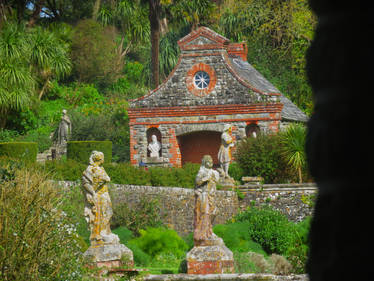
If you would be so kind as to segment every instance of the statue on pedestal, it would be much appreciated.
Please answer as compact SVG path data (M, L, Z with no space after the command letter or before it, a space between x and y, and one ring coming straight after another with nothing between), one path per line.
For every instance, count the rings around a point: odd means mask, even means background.
M234 180L230 177L228 172L230 163L232 159L231 150L233 146L234 148L234 140L232 136L232 127L229 123L224 126L223 132L221 136L221 145L218 154L218 159L221 170L221 182L223 185L230 184L228 185L234 184Z
M195 198L194 221L194 247L187 254L187 269L189 274L208 274L233 272L234 266L233 254L225 245L222 239L215 235L212 230L212 216L216 214L215 200L216 184L219 180L219 176L218 172L212 169L213 165L213 161L211 155L205 155L202 160L202 164L195 180Z
M212 230L211 216L216 214L216 209L214 200L214 196L216 191L216 184L219 180L219 176L218 172L212 169L213 165L213 161L211 155L205 155L202 160L202 164L200 168L196 177L195 184L196 182L195 191L195 202L194 225L194 241L195 245L203 245L207 241L212 238L217 238Z
M66 145L67 142L71 134L72 128L71 122L66 110L64 109L62 112L63 114L61 118L61 119L58 130L58 145Z
M88 223L91 232L90 239L90 247L83 255L96 264L96 266L117 267L121 265L124 256L125 256L129 267L133 265L133 254L128 248L119 242L118 236L112 233L110 227L110 220L113 214L111 201L108 190L108 184L110 179L102 165L104 162L104 153L93 150L89 160L89 165L83 173L82 180L82 188L85 199L85 203L84 214Z

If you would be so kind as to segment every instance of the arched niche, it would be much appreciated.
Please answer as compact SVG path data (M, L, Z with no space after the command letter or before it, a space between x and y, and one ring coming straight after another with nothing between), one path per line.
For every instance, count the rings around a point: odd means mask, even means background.
M204 155L209 154L213 159L214 164L218 166L218 161L217 156L221 142L221 132L213 131L197 131L185 134L184 134L177 137L181 154L181 160L183 165L188 162L193 163L201 163L201 160Z
M249 138L253 137L257 137L258 136L260 132L260 128L257 124L251 123L252 124L248 124L245 129L246 132L246 136Z
M147 141L147 147L150 142L152 142L152 135L155 135L157 138L158 142L159 142L161 147L160 152L160 158L162 155L162 137L161 133L159 129L155 127L150 127L152 128L147 129L146 133ZM148 148L147 149L147 157L150 157L150 152Z

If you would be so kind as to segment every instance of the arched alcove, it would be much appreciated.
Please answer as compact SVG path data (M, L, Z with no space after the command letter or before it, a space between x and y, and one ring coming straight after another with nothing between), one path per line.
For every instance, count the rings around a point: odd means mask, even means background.
M151 141L152 143L152 135L155 135L157 137L158 143L159 141L162 148L162 136L161 133L159 129L155 127L150 127L152 128L147 129L146 133L147 139L147 143L148 145ZM148 148L147 151L147 157L150 157L150 152ZM160 158L162 155L162 149L160 151Z
M214 131L198 131L178 136L178 141L181 154L182 164L183 165L188 162L195 163L200 163L203 156L207 154L212 156L214 164L218 166L218 161L217 156L221 142L221 133Z
M257 137L260 132L260 129L258 125L253 123L248 125L247 125L245 129L246 133L246 136L249 137Z

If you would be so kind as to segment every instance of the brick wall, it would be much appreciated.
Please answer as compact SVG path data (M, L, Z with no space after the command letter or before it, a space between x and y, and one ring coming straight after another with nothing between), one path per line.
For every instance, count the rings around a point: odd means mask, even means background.
M210 136L206 138L200 137L204 134L209 134L207 130L189 130L189 133L196 132L197 141L188 140L176 132L181 130L185 127L193 128L197 124L208 124L215 128L209 131L221 133L224 125L230 123L237 127L236 138L240 139L244 137L243 124L260 123L259 130L276 132L279 128L281 117L282 105L279 98L280 93L267 93L255 88L243 79L239 75L232 66L228 56L233 55L246 59L247 46L242 43L235 43L229 44L229 40L209 29L202 27L192 32L178 42L181 52L177 65L169 76L162 84L147 95L135 100L130 103L129 113L130 125L131 163L136 166L147 153L147 142L144 134L149 127L156 126L160 129L162 141L162 166L166 163L171 166L181 166L183 162L190 161L200 163L202 155L211 154L215 159L216 142L214 137ZM194 83L194 75L200 71L204 71L209 75L210 81L206 89L198 89ZM183 142L194 146L193 150L178 143L178 137ZM201 152L197 152L195 148L200 143ZM208 146L210 141L213 147Z

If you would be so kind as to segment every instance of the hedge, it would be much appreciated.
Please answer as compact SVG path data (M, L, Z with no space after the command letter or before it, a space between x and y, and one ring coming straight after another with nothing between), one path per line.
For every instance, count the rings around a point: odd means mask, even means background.
M37 157L38 150L38 146L36 142L3 142L5 143L0 143L0 156L6 156L12 158L19 158L25 161L35 162Z
M88 163L90 156L93 150L104 152L104 159L105 163L110 163L112 160L112 141L67 141L67 159L74 160L83 163Z

